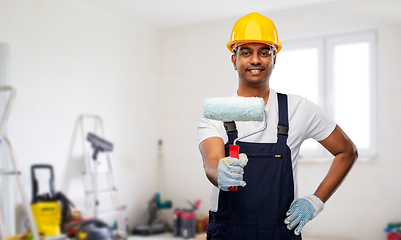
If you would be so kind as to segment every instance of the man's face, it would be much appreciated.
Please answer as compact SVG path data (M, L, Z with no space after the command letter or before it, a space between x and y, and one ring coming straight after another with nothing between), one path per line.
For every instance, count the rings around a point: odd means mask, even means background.
M238 70L239 81L243 81L240 83L246 84L252 86L262 85L268 83L271 74L275 64L275 56L271 47L265 44L259 43L249 43L238 46L236 53L232 56L232 60L235 70Z

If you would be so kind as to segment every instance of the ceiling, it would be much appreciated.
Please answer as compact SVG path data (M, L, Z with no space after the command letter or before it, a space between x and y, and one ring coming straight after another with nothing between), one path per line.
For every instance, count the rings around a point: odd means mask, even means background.
M308 5L330 2L339 0L246 0L77 0L82 3L90 5L100 9L152 28L156 30L160 30L199 23L204 22L229 18L234 17L240 17L251 12L265 12Z

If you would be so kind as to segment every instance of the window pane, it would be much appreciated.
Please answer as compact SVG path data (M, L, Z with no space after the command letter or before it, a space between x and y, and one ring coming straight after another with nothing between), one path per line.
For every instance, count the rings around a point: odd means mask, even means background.
M318 48L304 48L306 49L288 50L286 51L282 50L277 56L276 64L272 76L270 83L271 88L279 92L300 95L317 104L318 104Z
M370 147L370 86L369 82L370 66L369 42L361 42L357 43L336 45L334 48L334 97L334 109L335 119L338 124L349 136L358 147L366 149Z
M278 92L292 94L296 94L306 98L314 103L319 104L318 99L318 52L318 48L303 48L305 49L287 50L288 51L282 50L277 56L275 68L272 75L270 83L270 87ZM315 140L308 140L303 143L301 150L301 155L303 150L312 150L317 149L318 145Z

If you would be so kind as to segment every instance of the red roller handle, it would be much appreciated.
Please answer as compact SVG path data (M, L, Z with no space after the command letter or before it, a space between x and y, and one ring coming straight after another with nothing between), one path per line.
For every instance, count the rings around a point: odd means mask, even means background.
M230 153L230 157L238 159L239 157L239 146L237 145L230 145L229 147ZM237 191L237 186L233 186L228 188L229 191Z

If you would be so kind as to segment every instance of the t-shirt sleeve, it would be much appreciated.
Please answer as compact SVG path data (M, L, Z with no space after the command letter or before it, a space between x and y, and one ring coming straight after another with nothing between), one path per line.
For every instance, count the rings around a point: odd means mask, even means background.
M305 135L306 139L311 138L315 139L317 141L321 141L327 138L334 130L336 126L335 121L330 118L321 108L314 103L304 98L301 105L304 105L303 109L304 113L304 122L306 126Z
M199 144L206 139L212 137L218 137L222 138L224 142L227 142L226 136L223 131L224 131L224 127L222 122L220 121L212 120L208 119L203 116L201 116L199 120L199 123L197 128L198 136L198 144Z

